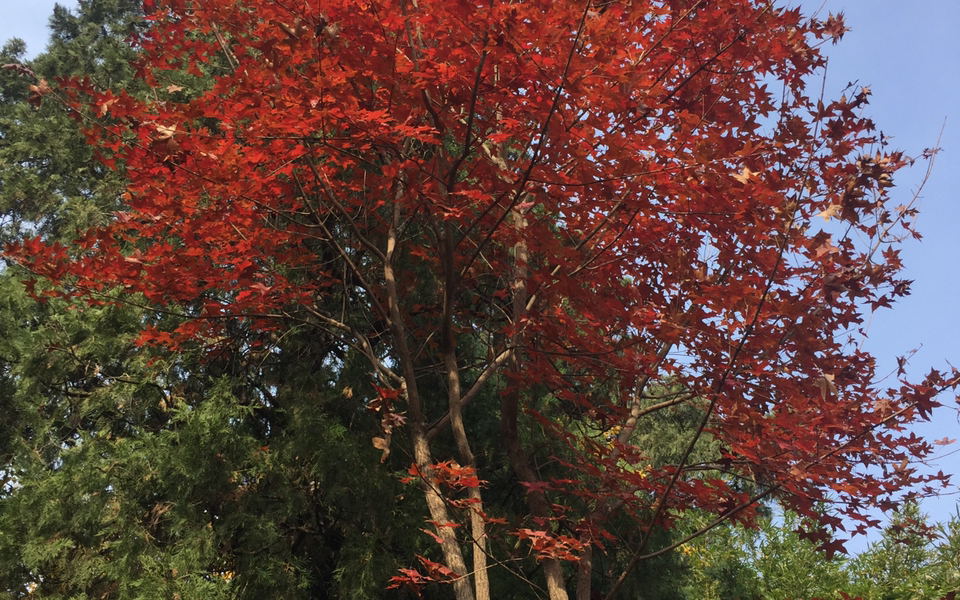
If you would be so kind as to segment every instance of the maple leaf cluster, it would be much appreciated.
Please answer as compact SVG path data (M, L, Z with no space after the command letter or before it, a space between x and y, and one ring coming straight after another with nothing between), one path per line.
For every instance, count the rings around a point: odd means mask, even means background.
M882 147L862 112L868 89L833 102L808 97L805 83L824 63L817 44L843 34L842 19L808 20L797 10L755 0L678 0L590 3L566 1L478 2L332 0L306 5L250 0L158 0L148 6L153 25L142 38L141 75L156 91L151 100L101 93L77 81L75 101L90 97L88 134L109 164L122 165L130 177L124 208L108 226L85 233L69 249L28 242L7 251L35 271L101 301L137 293L153 306L176 307L186 319L174 330L147 329L142 340L174 350L187 342L216 347L230 318L266 332L294 324L325 332L369 361L384 433L373 440L385 459L402 428L413 475L421 484L444 564L420 558L428 573L407 569L394 585L449 581L461 600L483 595L489 526L466 419L472 402L497 401L509 466L524 483L531 521L513 531L542 559L550 598L565 598L562 561L579 561L589 595L589 551L613 540L605 528L613 514L630 514L644 533L635 557L641 560L651 530L671 526L677 511L696 509L748 522L759 500L771 496L837 530L844 522L814 510L824 500L865 528L871 506L892 506L900 489L946 479L919 475L910 465L931 447L902 428L937 405L937 393L956 384L957 376L933 372L923 383L878 390L874 361L859 345L866 313L908 294L896 248L915 209L888 207L893 174L911 160ZM685 407L695 414L678 459L659 464L638 440L639 423ZM527 417L550 435L562 474L541 477L516 424ZM442 410L424 402L423 381L444 381ZM198 78L199 91L187 95L169 76L184 71ZM440 431L451 431L456 456L436 456ZM711 460L694 460L697 443L708 438L716 442ZM470 535L456 532L451 511L466 514ZM469 491L469 500L453 503L451 488ZM474 546L472 569L465 565L466 546ZM556 506L578 507L558 518Z

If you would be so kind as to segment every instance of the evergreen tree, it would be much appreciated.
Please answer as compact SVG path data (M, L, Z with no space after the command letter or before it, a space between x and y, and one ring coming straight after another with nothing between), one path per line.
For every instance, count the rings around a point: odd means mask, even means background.
M122 175L104 167L96 158L93 149L88 146L73 116L58 100L59 78L86 75L98 89L136 90L138 86L131 63L136 51L130 39L143 22L136 0L83 0L76 15L58 4L50 20L51 40L48 50L20 67L0 70L0 209L4 217L0 231L5 242L33 233L68 242L79 230L105 221L116 207L124 182ZM0 61L7 65L21 65L26 53L25 43L16 38L7 42L0 51Z
M930 598L938 598L947 593L960 591L960 578L956 577L955 551L958 545L956 518L941 528L941 532L929 525L927 516L921 513L917 502L906 503L894 516L891 523L884 530L881 539L873 543L850 563L850 573L852 578L851 595L858 596L866 600L920 600Z
M708 600L783 600L839 600L843 598L866 600L921 600L950 598L949 594L960 591L960 572L957 559L960 546L960 517L932 528L914 501L903 505L892 517L881 538L855 557L840 555L827 556L811 538L797 534L802 522L789 511L778 518L764 518L757 528L723 527L713 536L696 540L683 550L685 566L690 570L683 589L686 598Z
M12 598L197 598L240 597L367 598L380 595L397 566L396 555L413 556L421 523L408 517L419 496L407 493L396 474L408 464L400 456L383 465L368 440L380 430L378 420L363 407L372 390L360 383L368 379L349 352L293 329L277 339L252 335L240 323L232 328L233 343L202 362L187 348L177 356L157 357L134 339L143 322L167 330L183 320L175 315L145 310L136 296L92 307L45 294L52 289L11 263L0 274L0 460L0 589ZM60 77L85 76L96 89L142 89L130 63L136 53L135 35L143 21L138 2L127 0L83 0L76 14L58 6L50 21L52 35L48 51L24 63L24 42L13 39L3 47L0 63L20 66L0 70L0 234L4 243L39 234L47 240L69 242L82 229L111 218L125 183L122 172L104 168L85 143L79 123L61 101ZM181 84L203 84L194 77L182 76Z
M959 507L949 521L938 526L939 537L935 545L934 554L934 581L943 594L953 591L960 593L960 509Z

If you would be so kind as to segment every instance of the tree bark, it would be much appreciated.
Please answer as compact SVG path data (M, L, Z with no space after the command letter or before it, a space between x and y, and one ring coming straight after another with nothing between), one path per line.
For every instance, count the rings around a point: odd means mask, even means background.
M414 460L421 474L421 482L431 519L436 527L436 532L441 541L441 548L447 567L459 576L453 584L456 600L475 600L461 548L454 531L446 502L433 480L432 458L426 433L426 425L417 386L414 360L406 339L406 330L399 307L399 297L393 265L393 258L396 248L400 209L395 202L393 209L393 217L388 234L384 265L384 277L388 300L389 324L403 378L403 392L407 402L409 420L411 424ZM402 190L398 188L397 195L402 195Z
M521 482L536 483L539 479L520 441L518 433L519 390L512 386L502 397L501 408L501 431L506 450L513 469ZM518 349L519 325L527 310L527 268L528 250L525 242L521 241L514 246L513 302L513 319L514 331L511 346ZM543 558L542 563L550 600L568 600L561 564L557 558ZM528 488L526 495L527 502L534 517L548 518L553 515L542 489ZM527 226L524 216L519 210L514 210L511 215L515 228L522 230ZM518 372L520 363L519 352L515 350L510 361L513 372Z
M444 294L442 336L442 351L447 380L448 403L452 429L460 458L463 463L476 471L476 461L466 433L462 413L463 401L456 348L456 337L453 328L453 313L455 309L455 292L457 284L457 274L454 262L453 227L448 223L444 228ZM482 516L482 500L479 485L468 488L468 496L472 502L469 508L471 528L474 582L477 600L490 600L488 571L487 569L486 524Z

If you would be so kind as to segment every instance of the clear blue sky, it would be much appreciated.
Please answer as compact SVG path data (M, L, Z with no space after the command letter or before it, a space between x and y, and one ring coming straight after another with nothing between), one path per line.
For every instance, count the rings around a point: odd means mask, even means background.
M827 78L827 96L836 97L851 80L870 86L874 94L866 111L885 135L892 137L892 146L914 156L936 144L942 126L946 125L934 173L922 193L921 213L918 223L924 241L907 241L902 256L907 268L906 276L915 280L912 295L889 310L882 310L872 317L867 348L878 357L882 374L895 369L895 357L919 349L910 362L909 374L917 380L932 367L948 368L947 360L960 367L960 196L960 33L960 0L799 0L789 2L803 7L805 13L844 12L850 31L838 45L828 47L830 62ZM0 41L15 36L26 39L31 55L44 50L47 41L46 23L55 3L51 0L0 0ZM934 463L933 469L956 474L952 494L925 501L922 508L937 520L945 519L956 510L960 489L960 442L941 449L942 458ZM960 438L960 421L952 395L941 399L950 407L935 414L934 422L917 429L930 439ZM924 175L924 168L919 166L897 178L894 198L908 200ZM74 8L75 0L61 0L61 4Z

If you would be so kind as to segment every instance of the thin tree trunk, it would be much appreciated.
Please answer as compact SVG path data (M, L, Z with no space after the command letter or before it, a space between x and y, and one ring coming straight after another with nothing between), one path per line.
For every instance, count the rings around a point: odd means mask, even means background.
M532 483L540 481L521 443L518 434L519 391L514 387L503 395L501 405L501 432L506 450L513 469L521 481ZM519 324L527 309L527 268L528 250L525 242L521 241L514 246L513 309L514 338L511 345L517 348ZM550 600L568 600L561 564L557 558L543 558L542 563ZM543 491L535 488L528 488L526 496L527 502L534 517L548 518L553 515ZM526 226L524 215L519 211L513 211L511 216L515 227L522 231ZM514 373L519 371L519 353L517 350L510 361Z
M455 309L455 293L457 285L457 274L454 262L453 226L448 223L444 227L444 269L445 273L442 336L442 351L447 380L448 402L451 419L451 425L460 458L464 464L476 470L476 461L465 430L462 412L462 393L456 349L456 338L453 328L453 313ZM490 600L488 571L487 566L487 547L486 524L482 516L482 499L479 486L468 488L468 495L472 502L469 508L470 514L474 579L477 600Z
M422 475L421 481L431 519L436 525L436 533L441 541L441 548L447 567L459 576L453 584L456 600L475 600L460 544L456 537L445 499L434 482L432 467L433 461L426 433L426 425L418 391L413 357L406 339L406 330L399 307L399 297L392 260L396 249L400 209L396 202L393 208L393 217L388 234L384 265L384 277L388 300L389 324L403 378L403 392L407 402L409 421L411 425L414 459ZM403 193L398 182L397 198Z
M576 600L591 600L592 584L592 551L593 547L591 541L587 540L589 542L584 544L583 550L578 565Z
M459 542L454 532L453 522L450 517L445 499L432 481L432 459L424 432L424 428L420 426L414 434L414 458L423 475L422 484L428 508L432 521L437 524L436 533L441 540L441 548L446 566L460 576L453 584L456 600L475 600L467 569Z
M535 483L539 480L519 439L517 425L519 394L518 390L512 390L504 395L501 405L502 416L501 431L506 450L514 470L521 481ZM543 558L542 563L550 600L568 600L560 561L555 558ZM552 516L552 512L544 494L540 489L528 488L526 496L528 504L534 517L548 518Z

